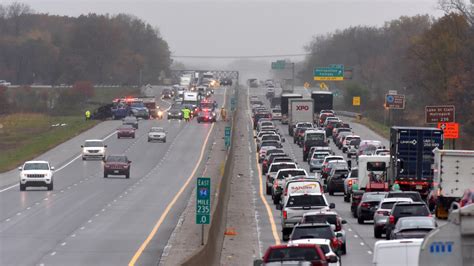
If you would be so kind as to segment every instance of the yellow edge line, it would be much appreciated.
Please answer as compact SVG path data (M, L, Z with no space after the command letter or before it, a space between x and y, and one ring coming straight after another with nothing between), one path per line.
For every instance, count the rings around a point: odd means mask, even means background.
M278 245L281 243L276 226L271 208L266 199L264 193L264 189L262 179L263 179L262 174L261 168L258 161L259 155L257 151L256 156L256 164L258 173L259 181L259 185L260 189L259 194L261 199L265 206L271 227L274 240L275 240L275 244ZM255 138L254 141L255 147L257 146L256 143ZM249 117L252 118L250 114L249 113ZM254 132L255 135L255 129L253 132Z
M137 262L141 255L155 235L166 217L178 199L193 179L201 163L204 156L205 149L206 149L209 138L213 130L215 124L213 122L207 135L203 145L201 149L200 157L191 174L188 178L184 184L172 200L168 205L159 219L154 226L152 230L145 240L140 246L130 261L128 265L133 266ZM224 102L223 107L226 103L226 94L227 90L225 90L224 97Z

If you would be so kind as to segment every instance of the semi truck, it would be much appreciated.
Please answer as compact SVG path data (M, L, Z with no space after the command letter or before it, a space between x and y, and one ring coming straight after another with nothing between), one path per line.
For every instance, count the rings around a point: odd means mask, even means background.
M288 102L288 126L289 136L293 136L294 129L297 122L313 122L313 99L294 98L290 98Z
M311 96L314 102L314 109L313 111L315 116L313 121L317 121L318 119L319 114L321 110L333 110L333 96L332 92L328 91L312 91Z
M283 93L281 96L281 102L282 124L287 124L288 122L288 113L289 103L289 99L299 98L303 98L301 94L289 93Z
M436 218L447 218L449 209L450 209L453 202L459 202L466 188L474 188L474 151L470 150L446 150L434 149L434 184L432 192Z
M432 166L434 163L434 155L433 151L435 148L442 149L444 141L442 130L437 128L421 127L405 127L393 126L390 132L390 154L391 158L389 176L389 186L397 184L401 190L412 191L417 191L425 198L428 194L433 182L433 171Z

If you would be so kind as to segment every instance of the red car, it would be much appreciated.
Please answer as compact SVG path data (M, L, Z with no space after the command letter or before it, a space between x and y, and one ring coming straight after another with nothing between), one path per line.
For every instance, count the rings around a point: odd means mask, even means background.
M278 265L283 262L310 262L312 266L325 266L329 263L336 263L338 259L336 256L326 257L319 245L311 244L285 244L279 245L270 246L265 253L262 260L256 260L253 265L273 265L273 263L278 263Z
M131 161L124 155L109 155L104 161L104 178L106 178L110 175L125 175L125 178L129 179L130 175Z
M205 122L216 122L216 116L215 112L207 111L202 111L198 113L197 120L198 123Z
M131 125L121 125L117 130L117 138L119 139L124 137L131 138L135 138L135 128Z

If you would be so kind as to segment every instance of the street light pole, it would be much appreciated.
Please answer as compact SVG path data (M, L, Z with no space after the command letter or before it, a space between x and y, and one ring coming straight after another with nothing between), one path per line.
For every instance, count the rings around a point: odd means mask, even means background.
M295 64L293 61L292 66L292 91L294 92L295 76Z

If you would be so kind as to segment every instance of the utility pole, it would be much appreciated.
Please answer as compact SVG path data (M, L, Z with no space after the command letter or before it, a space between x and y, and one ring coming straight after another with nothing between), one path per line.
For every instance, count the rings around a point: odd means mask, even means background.
M294 92L295 76L295 64L293 61L292 66L292 91Z

